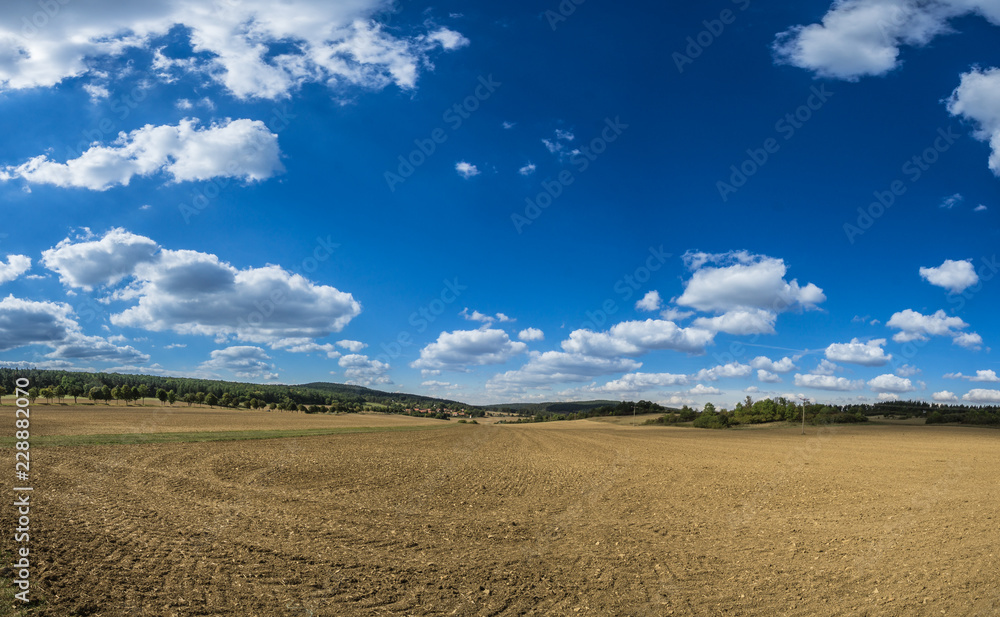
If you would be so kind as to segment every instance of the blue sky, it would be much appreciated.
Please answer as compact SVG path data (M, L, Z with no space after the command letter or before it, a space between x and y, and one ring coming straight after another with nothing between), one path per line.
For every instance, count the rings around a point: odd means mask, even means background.
M336 381L479 402L630 397L693 406L780 395L843 403L898 399L998 403L996 302L1000 156L1000 9L995 2L811 1L778 8L744 0L677 6L646 3L624 9L591 2L426 3L346 2L160 1L121 10L115 2L8 2L0 10L0 104L7 129L0 140L0 193L6 221L0 243L0 360L6 364L292 383Z

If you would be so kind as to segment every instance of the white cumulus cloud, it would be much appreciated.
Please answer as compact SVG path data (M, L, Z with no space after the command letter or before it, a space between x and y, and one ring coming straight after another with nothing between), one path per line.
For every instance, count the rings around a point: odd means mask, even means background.
M928 44L937 36L951 32L950 20L968 14L977 14L1000 26L1000 9L994 0L836 0L819 23L794 27L778 35L774 45L776 61L813 71L820 76L853 81L861 77L883 75L898 67L901 48L905 46L919 47Z
M979 334L972 332L958 332L968 327L967 323L960 318L955 316L949 317L944 310L940 310L930 315L925 315L911 309L907 309L892 315L887 325L900 331L892 337L894 341L903 343L916 340L925 341L931 336L951 336L954 344L973 349L977 349L983 342Z
M628 321L619 323L604 332L595 332L585 329L572 331L569 339L562 342L562 347L565 351L602 357L625 356L636 356L655 350L674 350L694 354L703 353L706 346L712 342L715 333L701 328L682 328L669 321L648 319L644 321Z
M795 374L794 379L795 386L806 387L824 390L839 391L857 390L863 387L865 383L863 380L850 380L843 377L837 377L830 375L804 374Z
M183 75L222 86L239 99L282 99L306 83L319 83L341 92L352 86L378 90L392 84L404 89L414 89L420 72L432 68L431 55L436 49L455 50L470 44L465 36L427 21L419 33L399 34L400 28L386 28L373 19L389 6L382 0L358 0L331 2L324 0L284 0L278 3L259 0L170 0L124 3L114 0L91 0L82 3L61 1L49 3L4 2L0 8L0 91L53 86L69 78L82 78L98 90L105 87L108 66L117 65L114 75L126 68L126 51L141 50L154 58L150 67L139 67L165 82L173 82ZM172 57L166 56L167 33L179 34L192 52L178 52ZM56 12L39 24L37 16L46 17L46 5L54 6Z
M909 392L916 389L910 379L900 377L893 374L883 374L872 379L867 382L872 391L879 392L891 392L896 393Z
M199 368L212 374L223 373L230 373L241 379L262 380L276 379L278 375L274 370L274 365L270 362L270 358L262 348L254 346L232 346L223 349L215 350L210 353L210 360L203 362Z
M989 168L995 175L1000 176L1000 68L993 67L985 70L977 68L961 75L960 84L953 92L948 100L948 110L952 115L961 117L973 123L975 127L975 137L990 144L991 152L988 163Z
M257 181L266 179L284 171L276 134L272 133L262 121L244 119L230 120L207 127L196 127L197 119L186 119L173 126L146 126L121 135L108 145L95 144L78 156L63 163L51 160L46 154L36 156L17 166L8 166L0 171L0 180L23 179L30 184L49 184L61 187L74 187L103 191L117 185L128 185L133 177L146 177L161 173L169 175L172 182L195 181L221 177Z
M934 401L947 403L956 402L960 399L951 391L944 390L942 391L932 393L932 398Z
M419 359L411 363L411 367L421 369L467 370L468 366L473 366L504 363L516 355L524 352L528 348L525 343L511 341L507 333L498 329L481 329L477 330L463 330L441 333L436 341L421 349Z
M972 389L962 397L962 400L973 403L980 403L991 404L1000 403L1000 390L992 389Z
M0 284L15 280L30 269L32 261L29 256L12 254L7 256L6 263L0 262Z
M388 363L368 358L368 356L359 354L351 354L341 357L338 361L338 365L344 369L347 384L372 387L394 383L387 374L391 367Z
M656 311L660 309L662 304L662 300L658 291L653 290L646 293L643 298L636 302L635 309L650 312Z
M781 312L794 307L813 308L827 299L820 288L811 283L801 286L796 280L786 281L787 268L783 260L761 255L753 255L744 251L720 254L713 254L689 252L684 255L685 263L693 272L676 304L693 308L703 311L724 313L736 309L760 309L773 312Z
M544 335L543 331L537 328L527 328L522 330L518 334L518 339L525 342L538 341L544 340Z
M960 293L969 287L978 283L979 279L971 260L956 261L952 260L945 260L941 266L935 267L920 267L919 272L920 276L931 284L948 290L953 293Z
M891 361L892 355L886 355L883 348L887 339L877 339L862 343L859 339L855 338L848 343L839 343L831 344L825 351L826 358L832 361L852 363L867 366L881 366Z
M463 161L456 163L455 168L456 172L464 179L469 179L480 174L480 172L476 165Z

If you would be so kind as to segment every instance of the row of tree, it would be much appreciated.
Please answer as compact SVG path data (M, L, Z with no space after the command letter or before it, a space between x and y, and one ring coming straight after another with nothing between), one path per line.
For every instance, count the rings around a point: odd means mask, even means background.
M993 406L973 407L962 405L948 405L918 401L890 401L871 404L830 405L826 404L802 404L785 398L753 400L749 395L744 401L737 404L732 411L718 410L709 402L702 411L693 418L693 425L702 428L722 428L744 424L755 424L778 421L800 421L804 415L806 422L812 425L867 422L870 416L880 416L900 418L925 417L927 424L956 422L965 424L984 425L1000 425L1000 407ZM686 407L674 414L666 414L656 422L668 424L684 421L695 413Z
M27 378L31 384L31 398L60 402L71 396L76 405L81 397L108 404L112 401L126 404L143 398L156 397L164 404L182 403L252 409L268 408L272 409L303 410L322 407L330 411L351 412L374 408L398 414L415 407L434 407L439 414L468 407L457 402L416 395L382 392L357 386L339 384L317 383L300 386L242 383L199 379L128 374L75 372L28 368L24 369L0 368L0 396L14 393L17 378Z

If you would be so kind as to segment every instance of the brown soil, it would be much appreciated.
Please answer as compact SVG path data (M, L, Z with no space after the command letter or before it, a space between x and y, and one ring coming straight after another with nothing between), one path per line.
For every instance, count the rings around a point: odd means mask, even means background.
M32 453L35 486L32 531L36 561L33 592L47 600L39 615L166 616L515 615L938 616L1000 615L998 512L1000 432L939 427L875 426L827 430L707 431L578 421L520 426L458 426L419 432L361 434L240 442L37 448ZM13 521L11 499L3 499L0 516Z
M308 414L300 412L222 409L178 404L172 406L148 405L144 406L88 405L39 405L32 405L31 432L37 436L55 435L113 434L250 430L272 430L383 426L406 426L424 424L444 424L446 421L405 416L369 413L359 414ZM13 415L13 407L7 407L6 411Z

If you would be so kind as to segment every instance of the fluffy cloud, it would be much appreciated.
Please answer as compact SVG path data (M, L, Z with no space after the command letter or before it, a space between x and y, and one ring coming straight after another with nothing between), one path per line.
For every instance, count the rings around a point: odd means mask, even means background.
M995 371L991 369L985 370L977 370L976 375L972 376L964 375L961 373L950 373L943 376L945 378L963 379L974 382L1000 382L1000 378Z
M989 404L1000 403L1000 390L990 389L972 389L961 398L965 401L975 403L987 403Z
M595 332L584 329L571 332L569 339L562 342L562 348L568 352L604 357L641 355L653 350L675 350L694 354L703 353L706 346L712 342L715 333L701 328L682 328L669 321L648 319L644 321L629 321L618 323L607 332Z
M336 345L353 353L358 353L363 349L367 347L367 344L359 341L349 340L341 340L336 342Z
M464 179L468 179L481 174L476 165L463 161L460 162L456 163L455 168L456 172Z
M518 339L525 342L538 341L544 340L544 334L542 330L535 328L527 328L522 330L518 334Z
M898 57L902 46L924 46L939 35L951 32L949 20L972 12L985 17L993 24L1000 24L1000 8L991 0L938 0L931 2L920 0L836 0L822 19L822 23L794 27L778 35L774 45L776 61L813 71L820 76L854 81L861 77L883 75L900 65Z
M641 367L641 363L628 359L595 357L577 353L569 353L553 351L543 353L531 352L529 361L520 369L496 375L487 382L486 389L500 393L517 392L525 387L542 386L565 382L583 382L599 376L634 371Z
M347 384L369 387L393 383L387 373L392 367L387 363L377 360L373 360L364 355L358 354L350 354L340 358L338 362L339 366L344 369Z
M957 331L969 326L960 317L949 317L942 309L931 315L924 315L911 309L907 309L893 314L887 323L889 327L901 330L892 337L895 342L907 342L916 340L925 341L931 336L951 336L954 344L973 349L977 349L982 343L981 337L974 332L966 333Z
M958 397L952 392L945 390L941 391L932 393L932 400L939 402L944 402L949 403L958 401Z
M43 263L59 273L64 283L72 287L85 287L130 277L130 284L112 295L111 300L136 302L133 306L111 316L111 322L118 326L220 337L235 336L242 341L276 344L285 339L316 339L339 331L361 311L361 306L351 295L329 286L319 285L274 265L239 270L213 255L189 250L159 250L152 240L120 230L113 230L97 241L75 243L67 239L43 254Z
M335 345L329 343L323 344L319 344L308 338L299 337L297 338L287 338L274 341L269 343L272 349L280 349L292 353L313 353L324 354L327 358L332 359L339 358L342 354L337 350Z
M150 357L130 346L117 346L102 337L84 335L78 323L74 320L72 308L66 303L29 301L9 296L0 301L0 351L38 344L48 346L54 350L45 356L53 361L86 359L130 365L146 363Z
M106 233L101 239L77 242L67 238L60 242L55 247L42 252L42 264L59 275L61 282L67 286L89 290L98 285L110 285L132 275L137 265L154 261L160 247L151 239L131 233L121 228L115 228Z
M953 344L972 350L979 350L981 347L983 342L981 336L978 334L973 332L971 333L962 333L956 334L953 338Z
M751 309L747 310L733 310L711 318L703 317L697 319L692 322L692 326L715 332L723 332L736 335L771 334L775 332L774 327L777 316L774 312L761 309Z
M340 90L352 85L377 90L393 83L404 90L414 88L421 69L432 67L429 54L436 49L453 50L469 44L467 38L449 29L429 24L421 34L396 35L371 19L388 6L381 0L354 0L350 2L329 2L322 0L288 0L278 3L259 0L198 2L183 0L123 4L114 0L95 0L84 3L64 2L52 3L58 13L43 24L32 24L25 3L3 3L0 8L0 74L0 89L5 90L52 86L72 77L106 81L106 67L130 49L142 49L154 56L152 68L160 79L171 82L183 72L221 85L238 98L284 98L304 83L321 83ZM167 33L179 33L193 53L169 57L164 54Z
M962 117L975 124L976 129L974 135L980 140L989 142L991 149L989 160L989 168L995 175L1000 176L1000 67L983 70L976 68L961 76L960 84L953 92L948 101L948 111L953 115Z
M535 172L537 168L535 164L529 162L529 163L519 168L518 173L523 176L529 176Z
M701 395L717 395L721 394L721 390L715 387L705 386L701 384L698 384L686 392L688 392L688 394L696 396Z
M643 298L636 302L635 309L650 312L656 311L660 309L662 304L662 300L658 291L653 290L646 293Z
M735 362L724 365L719 365L709 369L703 369L697 372L692 378L697 381L706 380L715 381L721 378L728 378L745 377L751 374L752 370L751 366Z
M644 373L639 372L627 374L616 380L609 381L602 386L586 389L591 392L614 394L642 392L651 389L688 384L688 377L682 374L660 373Z
M960 293L969 287L978 283L979 279L971 260L958 261L950 260L945 260L941 266L935 267L920 267L919 272L921 277L933 285L941 287L953 293Z
M490 325L496 322L504 323L516 321L516 319L512 318L501 312L496 313L494 317L480 312L478 310L474 310L470 313L468 308L466 307L458 314L465 319L471 321L475 321Z
M749 363L752 368L759 369L763 369L771 372L780 373L785 373L790 372L796 368L792 359L788 357L784 357L780 360L775 362L764 356L757 356Z
M514 356L525 351L528 347L524 342L512 342L506 332L496 329L482 329L478 330L463 330L451 332L442 332L436 341L421 349L419 359L411 363L411 367L421 369L433 369L466 370L469 365L499 364L507 361Z
M836 344L831 344L825 351L826 358L833 361L852 363L867 366L881 366L889 362L892 358L891 354L887 356L884 352L885 339L877 339L862 343L855 337L850 343Z
M686 282L683 294L676 300L676 304L693 308L703 311L723 313L734 310L762 309L766 311L779 312L793 307L812 308L826 299L821 289L812 283L802 286L795 280L785 281L787 269L783 260L741 251L722 254L688 253L684 255L685 262L693 272L691 279Z
M253 346L233 346L226 348L212 351L209 360L202 363L199 368L212 374L221 373L231 373L240 379L263 380L275 379L279 376L274 370L274 365L269 362L270 358L263 349Z
M795 386L813 388L817 389L835 391L844 391L860 389L866 383L862 380L851 380L841 377L835 377L831 375L805 374L795 374L794 379Z
M757 369L757 376L759 381L765 383L778 383L782 381L781 377L777 374L764 369Z
M0 262L0 284L12 281L16 279L30 269L32 261L29 257L22 255L7 255L6 263Z
M277 137L259 120L237 119L201 128L195 127L197 119L185 119L175 126L145 126L128 133L122 133L109 145L93 145L78 157L61 163L49 159L47 155L39 155L20 165L7 167L0 171L0 181L19 177L32 184L49 184L61 187L77 187L103 191L117 185L128 185L133 176L145 177L160 173L167 173L173 182L204 180L218 177L263 180L283 171Z
M820 375L834 375L837 371L841 370L839 366L829 360L823 359L818 364L812 371L813 374Z
M916 389L910 379L904 378L891 374L883 374L872 379L867 382L872 391L879 392L892 392L896 393L909 392Z
M18 299L11 295L0 301L0 352L32 344L56 344L67 339L71 333L78 331L78 326L72 318L72 309L67 303L39 302Z

